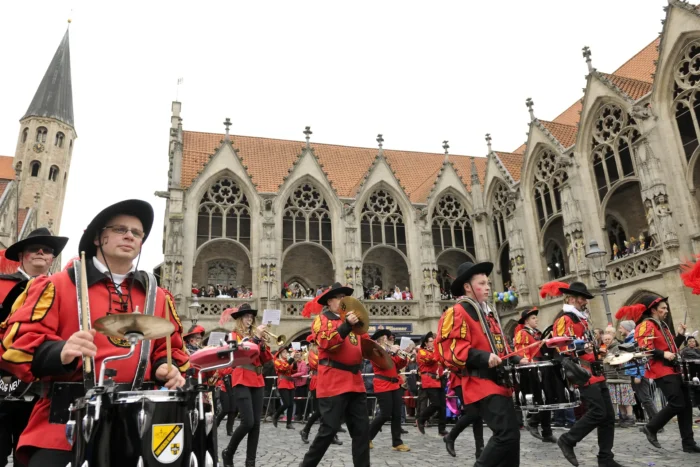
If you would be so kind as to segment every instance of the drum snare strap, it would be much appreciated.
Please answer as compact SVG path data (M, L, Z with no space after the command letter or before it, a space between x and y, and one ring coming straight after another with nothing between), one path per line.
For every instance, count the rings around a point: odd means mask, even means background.
M132 385L132 391L140 390L142 385L150 354L151 342L150 340L143 340L142 339L138 365ZM155 310L156 294L158 288L157 283L153 274L149 272L146 272L148 279L144 315L153 315ZM168 306L167 302L164 306Z

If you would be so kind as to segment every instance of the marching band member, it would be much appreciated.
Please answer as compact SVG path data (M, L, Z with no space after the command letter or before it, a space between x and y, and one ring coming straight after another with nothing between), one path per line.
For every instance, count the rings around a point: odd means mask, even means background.
M374 391L380 410L380 415L374 418L369 428L370 448L374 448L372 442L384 423L391 420L392 450L403 452L411 451L409 447L403 443L401 436L402 390L400 386L398 371L406 366L407 360L398 355L399 346L395 345L391 348L393 364L391 368L387 370L381 369L372 361L374 377L373 381ZM383 347L387 347L387 340L391 332L385 329L376 331L371 338Z
M648 441L656 448L662 447L657 438L657 434L673 417L677 416L683 452L698 453L700 448L694 440L693 431L692 404L688 385L682 383L678 351L673 334L664 321L670 310L667 297L644 296L639 304L621 308L616 314L616 318L621 319L625 318L634 320L636 324L635 337L639 347L650 353L649 367L644 376L654 380L657 387L662 391L667 403L640 431L645 434Z
M465 404L474 406L493 433L485 448L475 463L475 467L494 466L518 467L520 462L520 432L512 397L512 390L505 386L499 372L499 367L508 352L508 346L497 318L485 303L490 294L489 275L494 267L490 262L477 263L465 262L458 267L457 276L451 286L452 295L458 298L456 304L444 312L438 324L437 347L441 358L451 366L462 371L462 393Z
M537 329L539 309L535 308L521 312L521 317L516 328L514 342L516 351L522 351L522 356L526 357L529 361L540 361L544 359L541 349L536 347L527 349L527 346L542 340L542 332ZM551 411L529 412L526 423L526 428L530 434L536 438L549 443L556 443L557 439L553 435L551 424ZM542 426L542 433L539 432L539 426Z
M183 336L187 351L190 355L194 353L202 348L202 342L204 335L206 331L202 326L198 325L193 325Z
M216 423L217 429L224 417L227 417L226 430L228 436L232 436L234 423L236 417L238 413L235 400L235 395L232 383L233 371L235 370L231 367L228 367L217 370L217 376L216 385L219 389L219 398L222 408L216 419Z
M293 423L294 397L295 388L292 374L296 368L295 358L289 356L289 349L286 347L281 347L277 352L275 356L274 365L275 371L278 377L277 382L277 389L280 395L282 403L273 415L272 420L274 426L277 427L280 416L286 409L286 428L294 430Z
M334 283L332 287L318 298L318 303L329 308L314 319L310 330L316 337L319 348L319 372L316 390L321 414L321 424L317 434L302 462L300 467L316 467L331 444L344 416L352 442L353 466L358 467L370 466L369 438L368 434L369 422L366 400L366 392L362 376L360 372L363 360L360 340L366 337L353 333L353 326L359 322L358 318L352 310L342 319L340 313L340 300L353 294L353 288L344 287L339 283Z
M245 303L236 309L228 309L223 313L235 321L234 329L229 336L230 340L240 343L246 338L260 347L260 353L251 363L237 366L233 370L231 380L235 399L235 403L241 417L241 421L231 437L227 447L222 452L222 459L224 467L233 467L233 457L242 439L247 436L246 465L254 466L255 462L259 437L265 383L262 374L263 364L273 358L263 337L266 328L265 324L254 327L257 310L252 309L249 304Z
M621 465L615 461L612 450L614 443L615 413L604 375L596 369L596 358L591 337L593 329L585 312L588 303L593 297L584 283L574 282L569 285L562 282L552 282L541 286L541 296L557 296L564 295L563 314L553 322L552 332L554 337L566 336L589 341L580 356L581 364L591 375L587 383L579 388L582 400L586 405L586 413L581 419L577 420L568 432L559 437L557 443L566 459L574 466L579 466L573 447L595 429L597 429L598 445L598 464L602 467L616 467Z
M417 361L421 378L421 392L426 395L430 403L417 417L417 422L418 430L425 435L425 424L427 420L437 412L438 416L438 430L440 435L443 436L447 434L446 427L446 410L445 395L442 388L440 364L439 356L435 353L434 344L434 334L431 331L421 338L420 347L417 353Z
M47 385L70 381L79 382L99 368L106 357L125 354L130 345L127 341L108 337L91 330L80 330L74 268L49 276L33 278L15 304L14 311L9 318L3 344L2 365L27 383L40 379ZM135 268L133 264L150 232L153 221L153 208L142 200L126 200L108 207L98 214L85 229L78 248L86 253L88 293L92 321L110 314L132 313L137 306L144 311L148 276ZM32 467L64 467L71 462L70 446L65 435L65 424L49 423L50 413L63 412L67 407L52 407L52 402L47 396L52 392L47 388L33 410L27 427L20 438L18 453L21 461ZM185 381L181 374L190 366L181 336L182 327L170 296L165 290L157 288L154 315L164 318L167 306L176 331L171 335L173 364L169 373L166 361L166 338L151 341L151 352L145 377L170 389L182 386ZM117 360L109 366L117 370L115 383L132 383L137 369L138 358ZM83 374L83 360L90 357L95 358L91 373Z

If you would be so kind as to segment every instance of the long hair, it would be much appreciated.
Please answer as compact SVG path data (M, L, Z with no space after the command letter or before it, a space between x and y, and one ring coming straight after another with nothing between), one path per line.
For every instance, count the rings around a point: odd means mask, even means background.
M253 338L255 333L253 331L255 323L255 319L253 319L253 322L249 328L247 329L244 328L243 319L242 315L240 318L235 319L234 331L242 337L240 338L246 338L244 337Z

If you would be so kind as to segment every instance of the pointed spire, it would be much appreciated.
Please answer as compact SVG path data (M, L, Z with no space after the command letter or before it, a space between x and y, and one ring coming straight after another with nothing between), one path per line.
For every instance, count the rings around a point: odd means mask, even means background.
M53 118L74 127L72 91L70 62L69 33L68 28L43 78L27 111L21 120L30 117L44 117Z
M307 149L310 148L310 136L314 133L310 130L310 126L306 126L304 132L303 132L305 136L306 142L306 147Z
M594 70L592 63L591 57L592 53L589 47L588 46L584 46L582 50L582 55L586 60L586 61L588 68L589 73L593 72Z
M225 126L225 141L230 141L230 127L232 124L230 120L231 119L227 117L225 120L226 121L222 124Z
M491 143L492 139L490 133L488 133L485 135L485 139L487 143L488 151L489 155L492 151L492 147Z
M534 111L533 106L534 108L534 101L532 100L533 99L528 97L526 100L526 105L528 108L529 113L530 115L531 121L534 121L535 120Z
M378 134L376 140L377 141L379 150L379 154L382 154L383 156L383 143L384 141L383 136L382 134Z
M472 186L481 184L480 183L477 168L476 166L474 157L470 157L471 177L471 182Z

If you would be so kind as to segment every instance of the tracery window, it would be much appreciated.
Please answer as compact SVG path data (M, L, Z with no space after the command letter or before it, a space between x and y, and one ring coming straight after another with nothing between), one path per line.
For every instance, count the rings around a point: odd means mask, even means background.
M42 126L37 128L36 137L36 141L34 142L40 143L44 143L46 142L47 132L47 128Z
M497 246L499 247L507 241L507 233L505 227L505 220L512 212L512 205L509 201L509 190L503 183L497 182L493 197L492 210L492 219Z
M542 228L547 221L556 214L561 213L561 186L568 178L567 172L559 166L557 160L557 155L552 151L548 149L543 149L540 153L537 160L534 176L534 196L539 226Z
M449 248L456 248L464 250L475 256L475 249L473 232L468 212L463 204L452 194L444 194L437 202L433 211L432 224L432 234L436 255L442 251Z
M689 161L699 145L698 140L700 136L700 99L698 95L700 88L700 40L695 40L685 47L678 62L674 68L674 78L673 89L675 116L686 159Z
M558 243L552 241L548 243L545 252L545 256L547 263L547 269L551 280L552 279L557 279L566 275L566 265L564 259L564 254L562 249Z
M283 248L285 249L298 242L311 242L318 243L332 252L332 226L329 208L321 192L313 185L309 183L302 183L293 190L286 203L283 216Z
M200 201L197 231L197 247L209 240L217 238L229 238L239 242L249 249L250 243L251 220L249 203L246 196L238 185L232 178L224 176L215 181L207 190Z
M391 245L406 253L406 236L405 227L401 210L395 198L385 189L377 189L369 196L362 209L361 220L361 239L363 252L376 245Z
M207 264L207 284L215 286L220 285L227 287L231 284L235 287L237 284L236 277L237 279L237 265L235 262L228 260L222 260L220 259L212 261Z
M601 107L596 114L591 145L592 149L592 161L599 198L601 202L613 185L620 180L635 175L635 163L633 158L631 146L640 136L633 118L626 113L623 109L614 104L606 104Z

